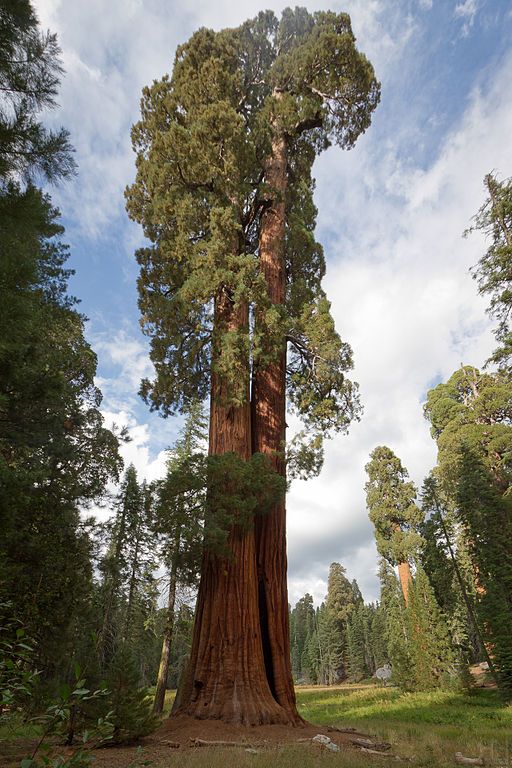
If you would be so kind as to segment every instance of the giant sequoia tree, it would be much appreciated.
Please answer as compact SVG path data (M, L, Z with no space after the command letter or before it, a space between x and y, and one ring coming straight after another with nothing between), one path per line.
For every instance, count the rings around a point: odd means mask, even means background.
M510 371L512 352L512 331L510 325L512 269L512 178L500 182L494 173L485 175L484 182L488 195L487 199L474 218L474 225L463 234L476 230L481 230L491 242L487 250L472 271L478 282L479 292L490 296L489 314L498 320L498 326L495 330L495 337L500 344L490 359Z
M155 380L143 382L142 395L165 414L185 409L194 397L210 395L210 455L235 454L243 464L252 464L251 455L266 454L269 468L284 478L286 390L293 408L305 421L314 449L320 445L319 433L345 429L358 410L357 392L344 373L351 365L351 350L337 335L321 283L325 267L321 247L315 242L312 167L315 155L333 139L348 149L368 126L380 92L370 63L356 50L348 15L285 10L280 21L269 11L236 29L217 33L202 29L177 51L173 74L143 90L141 121L132 130L137 157L137 181L126 191L129 215L141 223L152 245L138 252L140 306L156 372ZM286 568L285 509L283 496L266 515L257 514L255 526L244 524L236 512L232 515L222 556L207 548L204 555L189 673L178 700L178 710L202 717L215 717L247 723L298 722L290 670ZM300 472L306 469L311 452L303 444L295 454ZM230 497L243 472L231 472L224 485ZM255 496L254 512L261 512L272 500ZM221 507L210 498L209 516L212 524Z
M416 491L414 484L407 480L408 472L399 459L388 446L378 446L370 455L371 460L366 466L368 480L365 486L369 516L375 527L377 548L381 556L393 566L397 566L404 599L407 605L411 578L410 562L419 549L421 538L417 530L423 518L423 514L415 503Z

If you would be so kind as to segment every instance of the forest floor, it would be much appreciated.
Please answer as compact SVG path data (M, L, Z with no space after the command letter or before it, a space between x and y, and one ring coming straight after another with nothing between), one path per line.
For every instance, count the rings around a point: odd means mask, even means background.
M217 722L164 719L159 729L138 746L110 747L94 751L93 768L228 768L357 768L403 763L425 768L442 768L456 765L455 754L460 751L465 757L484 758L485 765L497 768L512 768L512 706L503 706L495 690L477 689L470 695L456 692L404 693L393 687L382 687L371 684L333 686L329 688L299 687L297 693L299 711L308 724L303 728L286 728L275 726L252 728L225 726ZM18 729L17 733L0 732L0 768L20 768L21 758L29 754L35 734ZM360 738L362 733L374 743L388 742L391 746L387 751L366 752L351 742ZM340 752L331 752L311 742L310 737L318 733L327 734L340 748ZM221 747L194 746L193 738L239 742L241 746ZM171 694L166 703L170 708Z

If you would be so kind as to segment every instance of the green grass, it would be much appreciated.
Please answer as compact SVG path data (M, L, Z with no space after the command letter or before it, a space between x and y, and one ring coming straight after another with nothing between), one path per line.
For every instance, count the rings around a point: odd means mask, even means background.
M483 756L488 766L512 768L512 706L503 706L494 690L477 690L471 695L454 692L402 693L396 689L361 684L326 688L297 688L298 709L304 718L314 724L353 727L378 739L391 742L393 754L414 759L413 765L423 768L442 768L455 765L454 756L457 750L470 757ZM345 750L337 754L322 752L308 745L297 745L280 749L272 748L253 756L242 750L197 749L170 753L165 768L278 768L358 768L396 764L392 759ZM5 743L35 737L34 726L25 724L20 720L0 732L0 739ZM169 691L166 698L166 712L170 710L175 693ZM134 751L134 765L140 764Z
M354 727L381 740L391 742L393 753L405 758L414 758L414 764L422 768L441 768L455 765L454 754L460 751L466 756L475 757L483 756L487 765L512 768L512 706L503 705L495 690L478 689L470 694L445 691L437 691L418 693L403 693L393 687L383 687L371 684L347 685L330 688L297 687L297 702L301 716L312 723L342 727ZM238 753L235 760L232 752L213 751L208 755L196 754L182 755L180 764L187 768L219 768L250 765L256 768L303 768L343 764L343 768L356 768L372 765L389 765L392 761L377 756L343 752L343 763L340 756L323 753L319 756L303 748L290 747L278 752L256 756ZM175 692L167 692L165 710L169 713ZM169 766L179 765L171 761Z
M364 686L341 686L331 690L298 689L297 693L299 710L302 716L311 722L327 725L352 726L392 743L394 752L403 756L416 757L419 765L453 765L455 752L459 751L468 756L483 756L491 765L512 766L512 706L504 706L495 691L478 689L470 695L462 693L438 691L419 693L403 693L392 687L386 688L368 685Z

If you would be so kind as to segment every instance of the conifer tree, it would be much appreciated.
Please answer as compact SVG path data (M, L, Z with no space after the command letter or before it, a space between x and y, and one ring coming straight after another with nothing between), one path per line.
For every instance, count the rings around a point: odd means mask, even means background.
M0 531L0 600L7 596L16 602L19 616L36 643L36 663L45 678L51 678L63 659L71 659L81 617L89 614L92 587L91 542L88 523L81 520L80 509L103 497L108 480L117 480L122 464L118 451L119 437L105 428L100 411L101 394L95 385L96 358L84 336L84 319L76 310L77 301L68 293L68 281L73 272L65 267L69 249L62 241L63 229L49 196L34 186L36 179L55 181L72 174L74 166L67 130L47 130L39 119L42 110L54 107L61 71L55 34L42 33L29 0L12 0L0 9L0 273Z
M487 199L474 218L474 224L463 234L467 236L471 231L480 230L491 240L491 244L472 271L473 277L477 280L480 294L490 295L489 314L499 322L494 333L499 345L491 357L491 361L498 363L500 367L510 369L510 359L512 355L512 332L510 328L510 312L512 304L511 282L510 277L512 265L512 178L499 181L494 173L485 175L484 182L487 192Z
M373 674L375 670L374 661L374 655L372 646L370 629L374 611L372 607L359 603L355 607L347 622L348 669L351 680L358 682L360 680Z
M480 660L485 653L485 648L475 610L477 592L464 529L444 497L435 477L432 473L425 481L422 490L422 508L426 515L426 519L421 528L424 544L421 554L421 563L434 590L436 600L447 621L454 648L458 650L461 658L472 662Z
M172 640L175 621L175 603L178 584L187 585L196 584L200 563L200 558L206 512L205 463L204 446L206 439L206 426L201 404L195 401L192 405L180 437L169 457L166 478L159 484L157 492L156 527L159 536L162 558L165 564L169 584L165 626L163 634L161 655L153 708L154 713L160 714L163 708L168 679Z
M152 527L153 505L152 494L145 484L139 485L135 468L132 464L126 471L118 493L116 515L108 526L110 533L107 551L100 565L103 576L102 592L102 625L98 635L97 652L102 668L107 668L120 643L130 643L135 659L139 650L139 664L142 660L144 625L153 608L155 589L153 573L155 561L152 551Z
M332 563L329 570L328 581L328 590L325 603L325 612L324 622L329 625L331 639L329 644L333 649L331 656L336 658L336 665L331 664L336 670L337 678L332 671L329 675L330 683L347 677L347 657L348 653L347 632L347 622L355 607L355 599L359 590L355 593L353 586L346 577L346 570L340 563Z
M418 525L422 522L423 515L415 503L416 491L413 482L407 481L408 473L397 456L387 446L378 446L370 455L370 461L366 466L368 480L365 486L369 516L374 525L378 552L392 565L398 567L400 581L405 602L408 603L408 590L411 579L410 562L421 546L421 538L417 531Z
M459 513L468 531L468 540L479 586L477 606L483 623L484 634L492 660L492 667L496 670L498 686L507 699L512 697L512 649L510 640L512 632L512 505L508 496L500 496L492 477L481 459L467 446L462 446L457 497Z
M173 75L144 90L141 121L133 128L133 140L137 155L137 181L126 191L129 215L141 222L153 245L138 252L140 306L151 341L156 380L143 383L142 394L165 414L185 408L193 397L211 395L210 455L234 454L246 463L252 452L264 452L279 475L284 476L284 349L289 337L296 349L289 368L290 401L302 416L320 429L345 429L358 408L353 385L344 376L351 364L350 350L337 336L319 283L325 266L313 238L314 212L310 171L315 153L333 137L348 148L366 127L379 96L371 65L357 52L347 15L286 10L280 22L269 11L235 30L199 31L177 53ZM230 558L204 556L188 682L184 686L180 712L249 723L298 721L290 668L284 511L281 501L269 515L256 518L256 531L232 522L226 539ZM276 177L275 147L291 134L285 165ZM226 645L217 634L223 623L237 641ZM287 297L283 253L287 240L289 292ZM249 407L250 364L253 368L252 428ZM269 499L261 498L260 513ZM302 73L301 60L310 70ZM244 612L233 610L241 602Z
M62 128L56 131L45 128L38 118L38 112L56 107L56 95L62 72L56 35L40 30L35 12L29 0L11 0L3 5L0 15L0 86L2 94L0 105L0 179L4 182L22 177L26 180L34 180L38 175L53 181L70 175L75 169L68 132Z
M480 458L489 470L498 491L502 494L506 493L512 481L509 455L512 448L512 428L510 424L512 413L512 400L510 394L512 386L512 376L505 370L492 373L483 373L471 366L463 366L453 374L446 383L441 383L428 392L424 412L431 425L431 433L438 445L438 467L436 471L444 496L451 498L457 482L461 449L464 444Z
M406 614L410 641L409 645L410 671L410 684L418 690L447 686L456 679L457 665L446 623L440 612L431 586L423 568L418 564L411 587L410 599Z
M345 379L344 371L351 366L351 350L337 337L329 310L330 306L320 286L324 260L316 258L320 271L312 279L296 268L297 227L314 226L314 217L293 216L294 179L308 185L311 198L310 166L316 154L333 140L343 148L350 148L369 125L372 112L379 100L379 87L370 63L356 50L349 15L324 12L310 14L303 8L285 9L276 30L276 55L268 71L268 89L262 110L267 119L269 152L264 154L263 169L266 205L261 216L259 239L260 269L265 279L271 309L265 313L256 305L256 334L262 338L264 355L256 359L253 374L253 449L272 456L277 472L285 474L283 455L285 442L286 378L288 369L291 402L308 426L320 435L329 429L343 431L356 413L353 386ZM269 515L256 519L259 584L267 614L274 616L264 641L270 661L277 700L288 709L294 709L294 694L283 648L287 644L286 514L284 498ZM292 290L287 297L287 272L294 280L300 275L309 289L309 297ZM276 325L275 317L289 320L285 326ZM290 345L290 355L287 361L287 341Z
M306 650L310 638L315 631L315 613L312 596L308 593L297 602L291 613L291 626L292 668L295 681L301 678L308 671L305 664Z

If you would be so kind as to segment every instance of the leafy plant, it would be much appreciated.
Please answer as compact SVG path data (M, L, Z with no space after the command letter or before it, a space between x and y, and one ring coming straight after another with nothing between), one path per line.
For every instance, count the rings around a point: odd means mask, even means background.
M82 676L82 671L78 663L74 669L75 685L62 684L58 699L47 708L44 714L33 719L41 724L42 732L39 740L30 757L23 758L20 768L40 768L45 765L51 768L81 768L88 765L91 761L90 751L111 739L114 727L110 720L111 711L100 717L87 727L87 703L105 700L110 693L105 687L94 690L86 688L86 680ZM46 741L51 737L63 738L65 746L72 746L77 736L80 742L74 752L69 756L49 755L52 748Z
M12 603L3 601L0 605L0 722L8 720L14 709L31 695L34 684L38 676L38 672L34 670L33 655L34 650L30 639L26 637L26 633L22 623L13 613Z

